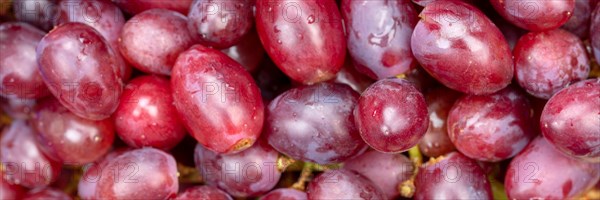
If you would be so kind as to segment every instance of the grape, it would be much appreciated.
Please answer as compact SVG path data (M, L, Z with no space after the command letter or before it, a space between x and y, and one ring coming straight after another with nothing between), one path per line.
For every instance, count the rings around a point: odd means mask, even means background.
M510 83L513 76L513 65L508 44L499 29L478 9L468 4L457 1L437 1L427 5L421 13L421 20L417 23L411 39L411 46L415 57L424 68L428 72L436 79L449 88L470 94L491 94L505 87Z
M166 150L170 149L182 140L186 134L185 130L182 123L179 118L177 111L173 105L173 99L170 84L170 80L164 77L156 76L138 76L127 84L121 97L120 103L114 115L114 122L117 132L122 140L130 146L138 148L145 146L149 146Z
M101 175L95 186L95 199L166 199L175 197L178 190L177 168L174 158L170 155L162 151L151 148L144 148L127 151L109 160L101 171Z
M592 187L600 178L600 164L596 163L590 163L567 156L558 151L542 137L538 137L531 142L523 151L512 160L509 166L505 178L506 193L510 199L530 199L534 198L543 199L572 199L581 193Z
M174 67L171 82L175 106L180 114L183 123L200 144L213 151L220 153L230 153L239 152L251 146L260 134L264 120L264 105L261 98L259 89L248 72L244 70L242 66L219 51L201 46L196 45L180 55Z
M33 99L8 99L0 98L0 106L5 113L12 118L21 119L28 119L32 116L33 109L36 104L37 100Z
M62 191L56 189L50 188L46 188L42 189L37 189L29 192L23 199L24 200L47 200L51 199L56 200L71 200L72 198L67 194Z
M38 131L38 140L41 147L47 155L68 165L82 165L96 160L103 156L111 148L114 138L114 126L111 118L97 121L90 120L76 116L63 106L59 102L53 98L48 98L37 105L35 115L32 120L32 127Z
M262 43L270 57L283 72L292 79L301 83L309 85L334 78L336 73L340 70L345 60L346 45L341 17L334 0L314 1L280 0L256 0L256 26Z
M55 0L12 0L13 9L14 13L17 20L29 23L45 31L52 29L52 20L56 18L59 14L59 8ZM1 3L5 3L10 1L4 1Z
M297 190L295 189L284 188L280 188L272 191L265 195L260 198L260 200L305 200L308 198L306 192Z
M88 164L83 167L83 173L79 182L78 183L78 194L80 198L85 200L94 199L95 193L97 186L98 181L102 178L102 174L105 169L106 171L106 165L113 159L118 156L119 156L128 151L132 148L120 148L107 153L104 157L99 159L92 163Z
M202 174L203 178L207 184L216 186L226 191L233 196L240 197L257 196L270 190L276 185L280 178L282 172L276 168L276 164L279 154L264 141L258 141L251 147L239 153L225 155L216 153L205 148L201 145L197 145L194 152L196 167Z
M277 150L295 159L325 164L341 162L355 155L362 153L366 148L354 124L352 111L356 105L359 95L347 85L326 82L308 86L302 86L288 90L273 100L267 108L268 116L265 129L269 143Z
M555 29L566 23L573 14L575 7L575 0L531 0L527 1L513 0L490 0L495 10L507 20L520 27L532 31L545 31Z
M591 13L593 8L592 2L596 0L576 0L574 9L573 14L569 19L562 27L564 29L576 35L580 38L587 38L589 33L589 28Z
M600 3L597 3L594 10L593 9L591 21L590 32L591 45L593 49L593 54L595 55L596 61L600 61Z
M136 68L144 72L166 75L170 75L174 64L179 54L191 47L194 43L193 39L187 29L187 18L183 15L173 11L162 9L152 9L136 15L124 24L120 37L119 48L124 58Z
M249 32L253 25L253 4L254 0L195 0L192 4L189 12L187 25L190 33L194 35L202 45L209 46L220 49L228 48L239 42L243 36Z
M540 122L542 132L545 138L558 149L570 155L586 159L600 161L600 121L600 79L597 78L578 82L562 90L552 97L547 103L542 112Z
M364 74L358 71L354 66L354 65L349 57L344 65L344 66L336 75L335 79L333 79L333 82L338 83L345 84L349 86L354 90L359 93L361 93L369 87L374 81Z
M418 172L415 182L416 190L414 196L414 200L429 199L492 199L492 193L490 185L484 172L477 162L457 152L452 152L442 157L431 161L421 167Z
M387 199L393 199L400 195L399 194L398 186L403 182L411 178L412 173L414 169L413 164L407 157L401 154L386 154L376 151L369 151L355 158L349 160L344 163L344 169L355 171L369 179L375 185L383 191Z
M515 70L516 79L521 86L529 93L539 98L548 99L554 94L571 83L587 78L590 71L589 60L584 46L580 39L571 33L560 29L542 32L531 32L521 37L518 42L514 50Z
M210 200L233 200L233 199L230 195L223 191L213 186L204 185L202 186L198 186L190 188L179 194L175 200L187 200L191 199Z
M46 186L56 180L60 172L61 164L51 159L43 154L35 138L35 132L24 120L15 120L9 126L4 128L0 142L0 160L3 166L6 181L16 184L31 188Z
M123 63L119 61L116 54L98 32L91 27L80 23L67 23L57 27L43 38L37 47L39 69L46 84L54 96L68 109L75 114L86 119L99 120L108 118L116 109L118 105L118 99L121 94L123 85L118 75L118 71Z
M136 14L152 9L166 9L176 11L182 14L187 14L189 10L191 4L193 0L175 0L171 1L165 0L111 0L123 10L131 14Z
M439 87L425 93L425 98L428 107L429 125L427 131L421 140L419 141L418 146L422 154L429 157L438 157L454 151L456 148L448 136L447 119L449 113L456 100L460 97L460 93L454 91L443 87Z
M37 67L38 66L35 55L36 48L45 33L38 29L28 24L19 22L9 22L0 24L0 49L3 49L0 55L0 86L0 96L10 98L26 98L31 99L40 98L48 95L49 91L43 81Z
M250 72L254 72L258 70L259 65L263 59L265 54L265 50L263 48L257 33L256 30L251 30L249 33L242 37L240 42L226 49L222 49L221 51L242 65L246 70Z
M364 0L342 0L341 10L348 34L347 35L348 49L359 70L364 73L375 79L381 79L391 77L408 72L412 68L417 64L412 54L410 46L410 40L414 27L417 22L417 14L410 0L380 1Z
M372 182L363 176L355 172L342 169L337 170L329 170L319 175L309 183L307 190L308 199L312 200L325 199L384 199L385 197L384 193Z
M412 0L412 2L414 2L416 4L424 7L433 2L438 1L440 0ZM467 3L473 3L473 0L459 0Z
M26 191L24 188L19 185L13 184L4 179L5 176L4 171L0 171L0 199L4 200L21 199L24 195Z
M379 151L389 153L396 153L405 151L417 144L426 132L429 121L427 114L427 105L422 94L409 82L403 79L394 79L382 79L372 85L363 92L359 100L358 105L354 111L354 119L364 141L373 148Z
M522 150L536 135L533 128L533 116L532 109L525 94L512 87L508 87L498 92L490 95L467 95L457 100L450 111L447 119L448 135L458 150L465 155L473 159L490 162L497 162L514 156Z

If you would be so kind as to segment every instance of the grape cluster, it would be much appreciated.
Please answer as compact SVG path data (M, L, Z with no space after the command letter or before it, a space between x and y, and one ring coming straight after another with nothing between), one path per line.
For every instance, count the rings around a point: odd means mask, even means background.
M144 199L213 200L251 199L278 200L364 199L369 200L396 199L600 199L600 0L190 0L0 0L0 200Z

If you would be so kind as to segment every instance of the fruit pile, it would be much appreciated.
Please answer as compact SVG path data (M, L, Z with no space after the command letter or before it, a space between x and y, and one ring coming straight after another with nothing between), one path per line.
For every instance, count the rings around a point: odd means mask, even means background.
M600 51L600 0L185 0L0 0L0 177L0 199L293 199L600 199Z

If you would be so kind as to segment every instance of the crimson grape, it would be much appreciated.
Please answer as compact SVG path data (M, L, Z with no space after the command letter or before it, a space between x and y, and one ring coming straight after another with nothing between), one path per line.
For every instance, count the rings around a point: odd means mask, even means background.
M518 42L514 50L515 70L516 81L529 93L539 98L548 99L554 94L571 83L587 78L590 71L589 60L584 45L581 40L571 33L558 28L557 30L542 32L531 32L521 37Z
M114 138L114 127L113 120L109 118L107 119L95 121L79 117L68 110L53 98L49 98L37 105L36 111L32 121L32 125L38 132L39 144L47 155L69 165L82 165L96 160L103 156L111 148Z
M276 164L279 154L264 141L258 141L251 147L241 152L233 154L218 154L205 148L201 145L196 146L194 154L197 169L201 172L204 180L210 185L216 186L226 191L233 196L240 197L257 196L270 190L276 185L280 178L282 172L276 168Z
M68 109L75 114L86 119L99 120L108 118L117 108L123 85L118 73L123 63L119 60L116 54L100 34L91 27L80 23L67 23L57 27L43 38L37 47L39 69L46 84L54 96Z
M428 108L429 126L425 134L418 144L418 146L423 155L430 157L438 157L454 151L456 148L448 136L447 121L448 115L456 100L460 97L460 93L454 91L443 87L439 87L425 93L425 98Z
M414 55L421 65L435 78L449 88L470 94L489 94L500 90L510 84L513 76L513 65L509 46L499 29L478 9L468 4L458 1L436 1L427 5L421 13L421 20L417 23L411 39L411 45Z
M340 12L333 0L317 1L277 0L256 0L256 26L262 43L270 57L281 70L292 79L301 83L310 85L315 83L332 79L341 68L345 59L346 45Z
M114 122L117 132L122 140L130 146L138 148L145 146L149 146L166 150L170 149L182 140L186 134L185 128L179 118L177 111L173 105L173 99L170 84L170 80L164 77L156 76L138 76L127 84L121 97L120 103L114 115Z
M419 142L427 130L429 120L427 116L427 105L423 96L409 81L402 79L391 78L380 80L372 85L363 92L354 111L354 119L364 141L373 148L381 152L392 153L402 152L407 150Z
M342 13L348 34L347 35L348 49L359 70L364 73L375 79L381 79L391 77L408 72L412 68L416 66L416 61L412 55L410 44L410 40L414 27L417 22L417 14L410 0L380 1L364 0L343 0L341 7Z
M591 45L593 49L593 53L596 59L596 61L600 61L600 2L598 2L595 7L595 8L592 13L590 32Z
M36 140L36 133L27 122L20 120L15 120L9 126L4 128L0 142L0 160L3 166L6 181L16 184L31 188L47 186L58 178L61 166L61 163L55 161L44 155L39 145Z
M204 185L202 186L197 186L187 189L176 197L175 200L188 200L192 199L209 200L233 200L233 199L230 195L223 191L213 186Z
M249 33L242 37L240 42L226 49L222 49L221 51L242 65L246 70L250 72L254 72L258 70L259 65L263 59L265 54L265 50L263 48L257 33L255 30L251 30Z
M88 164L83 167L83 173L78 184L78 196L82 199L86 200L95 199L95 193L97 186L98 181L102 178L102 174L105 169L106 171L106 166L111 160L124 153L132 149L130 148L121 148L112 151L106 154L103 158L99 159L92 163Z
M13 9L14 13L17 20L29 23L36 26L45 31L52 29L53 25L52 21L59 15L60 9L57 4L55 0L12 0ZM8 5L4 4L11 1L2 1L3 7Z
M191 4L193 0L112 0L115 4L119 6L124 11L134 15L151 9L166 9L176 11L182 14L187 14L189 10Z
M26 190L22 186L15 184L11 183L4 179L5 176L4 171L0 171L0 199L5 200L22 199L25 194Z
M384 193L372 182L363 176L355 172L343 169L337 170L329 170L319 175L309 183L307 190L307 195L309 200L332 199L370 199L374 200L381 199L385 199Z
M413 0L411 1L418 5L425 7L426 6L430 3L437 1L441 1L439 0ZM460 0L467 3L471 3L474 1L472 0Z
M398 186L405 181L411 178L414 169L413 164L407 157L401 154L387 154L376 151L369 151L357 157L344 162L343 168L357 172L373 182L373 184L380 188L387 198L388 199L393 199L400 195L399 194Z
M240 41L242 37L250 31L253 26L253 6L254 0L194 0L189 11L187 24L190 32L203 45L221 49L228 48Z
M32 114L37 101L38 100L32 99L10 99L0 98L0 106L5 113L12 118L21 119L30 119Z
M542 111L540 122L542 132L545 138L558 149L570 155L600 162L600 156L600 79L597 78L578 82L560 91L549 100Z
M419 169L415 182L416 190L414 196L414 200L431 199L492 199L492 194L491 187L484 172L477 162L457 152L453 152L434 160L431 160Z
M269 143L277 150L295 159L325 164L341 162L364 151L367 147L361 138L354 124L353 110L357 103L359 94L346 85L326 82L308 86L302 86L288 90L273 100L267 108L268 116L265 129Z
M0 24L0 49L2 49L2 53L0 53L0 85L0 96L10 98L22 98L33 99L43 97L50 94L38 70L38 65L35 54L37 46L45 33L38 29L28 24L19 22L9 22Z
M170 75L174 64L179 54L186 50L194 44L192 37L187 29L187 18L183 15L173 11L162 9L152 9L136 15L124 24L120 37L119 44L119 48L124 58L136 68L144 72L166 75Z
M530 0L526 1L516 0L490 0L495 10L507 20L520 27L532 31L545 31L555 29L566 23L573 14L575 7L575 0Z
M589 34L590 26L590 21L591 13L594 8L592 4L595 0L576 0L574 9L573 14L569 19L562 27L564 29L576 35L580 38L587 38Z
M553 147L547 140L542 137L538 137L531 142L522 152L513 159L508 167L504 182L509 199L530 199L534 198L541 199L571 199L590 188L600 179L600 163L591 163L564 155Z
M260 200L305 200L308 198L306 192L294 189L286 188L281 188L272 191L265 195L261 197L260 196Z
M220 153L230 153L239 152L251 146L257 139L261 132L264 120L264 105L261 98L259 89L248 72L238 63L217 50L197 45L180 55L174 67L171 81L174 103L183 123L200 144L213 151Z
M71 200L72 198L67 194L62 191L52 188L44 188L42 189L35 189L27 194L26 195L23 199L24 200Z

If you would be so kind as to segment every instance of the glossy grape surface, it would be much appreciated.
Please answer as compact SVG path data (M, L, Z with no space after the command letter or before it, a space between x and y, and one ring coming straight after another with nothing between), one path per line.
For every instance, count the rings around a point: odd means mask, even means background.
M269 143L277 150L295 159L325 164L341 162L365 150L366 146L362 140L354 124L354 117L352 112L358 101L358 94L348 86L335 83L320 83L310 86L301 86L287 91L280 95L272 101L267 108L268 116L265 129Z
M175 0L171 1L153 0L111 0L124 11L134 15L151 9L166 9L176 11L182 14L187 14L190 6L193 0Z
M346 45L340 12L333 0L318 1L278 0L257 0L256 5L256 26L263 45L266 51L277 66L292 79L301 83L308 85L332 79L341 68L344 62L346 51Z
M363 176L355 172L342 169L337 170L329 170L319 175L309 183L307 190L308 199L312 200L327 199L384 199L385 197L383 192L372 182Z
M56 189L50 188L45 188L43 189L33 189L35 190L29 192L23 199L24 200L51 200L49 199L58 200L70 200L72 199L69 195L62 191Z
M417 23L411 39L411 46L414 55L421 65L435 78L449 88L469 94L488 94L498 91L506 86L511 82L513 75L513 65L509 46L499 29L478 9L468 4L457 1L438 1L428 4L420 14L421 20Z
M543 110L541 115L540 124L542 132L545 138L558 149L570 155L600 162L600 122L600 84L600 79L596 78L578 82L560 91L549 100Z
M114 115L114 122L117 132L122 140L130 146L138 148L148 146L167 150L172 148L183 139L186 134L185 129L173 104L172 92L169 79L159 76L139 76L128 83L125 88L118 108Z
M555 29L566 23L573 14L575 7L575 0L531 0L527 1L511 0L490 0L495 10L507 20L520 27L532 31L543 31Z
M373 148L379 151L389 153L395 153L402 152L407 150L419 142L427 130L429 120L427 116L427 105L423 96L408 80L392 78L390 79L382 79L372 85L363 92L354 111L354 118L357 127L363 140Z
M57 27L43 38L37 47L37 57L40 71L44 81L54 96L68 109L75 114L86 119L99 120L108 118L116 110L123 85L119 76L119 69L122 69L122 63L103 37L91 27L80 23L67 23Z
M279 188L281 189L276 189L261 197L260 196L260 200L305 200L308 198L306 192L297 190L296 189L286 188Z
M251 146L261 133L264 119L264 106L257 86L250 75L241 65L217 50L197 45L180 55L175 65L171 81L174 102L183 123L190 132L204 147L219 153L230 153L239 152Z
M448 115L455 102L462 94L444 87L440 87L429 91L425 95L425 99L427 103L429 122L429 126L426 133L418 144L418 146L422 154L429 157L437 157L451 152L456 149L456 148L448 136L447 121Z
M197 199L204 200L202 199L211 200L233 200L233 199L230 195L223 191L213 186L204 185L202 186L198 186L187 189L176 197L175 200L184 200Z
M16 184L10 183L6 180L4 179L5 175L3 171L1 172L0 173L0 199L6 200L11 199L21 199L24 195L26 191L22 186Z
M244 35L248 33L253 26L254 21L253 14L253 4L254 0L196 0L192 3L188 17L188 28L191 34L203 45L213 47L219 49L228 48L239 42Z

